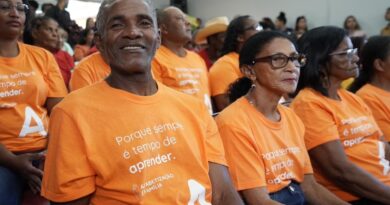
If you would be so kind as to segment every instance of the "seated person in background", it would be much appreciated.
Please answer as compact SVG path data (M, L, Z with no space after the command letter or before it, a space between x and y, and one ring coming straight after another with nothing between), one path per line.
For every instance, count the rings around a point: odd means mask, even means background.
M230 96L232 101L237 100L222 111L216 119L223 141L230 172L234 183L247 205L269 204L301 205L308 204L322 204L343 205L347 204L329 192L314 180L310 160L304 142L304 125L291 109L279 104L280 98L284 95L295 91L300 71L306 60L304 55L298 54L294 45L287 35L273 31L267 31L256 34L248 39L241 50L239 60L241 70L245 77L241 78L230 87Z
M58 33L59 37L60 45L59 45L62 50L67 52L70 56L73 56L74 54L74 52L72 48L68 42L68 35L67 31L62 28L63 27L58 27Z
M74 56L73 56L75 61L79 61L81 60L88 55L90 49L93 47L94 43L94 30L92 29L86 29L81 33L81 37L79 43L75 45L74 50Z
M225 32L228 26L229 22L228 17L222 16L224 17L216 17L206 22L205 26L196 33L195 37L195 41L198 45L206 41L207 45L205 48L198 52L198 53L204 60L209 70L215 61L221 56L221 52L224 41L225 36Z
M300 16L298 17L297 17L295 25L295 31L294 29L295 38L298 39L306 32L308 31L307 21L305 16Z
M70 91L72 91L94 84L103 80L110 74L111 70L110 66L109 66L105 57L103 57L101 52L96 52L85 58L78 63L75 68L73 72L70 80L69 87Z
M390 74L390 36L375 36L370 38L369 38L362 50L361 55L362 70L360 72L359 77L356 78L354 82L349 88L350 91L354 92L365 101L365 103L369 106L378 125L383 132L386 141L390 143Z
M179 91L195 97L203 101L208 108L211 115L212 111L212 107L210 97L209 83L207 69L205 62L198 54L192 51L188 50L184 47L192 38L191 27L186 18L186 15L179 9L175 7L169 7L159 11L158 22L161 33L161 46L157 51L152 63L152 70L154 78L165 85Z
M215 105L215 111L219 112L220 111L230 104L227 94L228 89L230 84L242 76L239 66L238 60L239 56L238 54L242 46L247 39L258 32L262 30L262 28L256 20L250 16L245 15L243 16L239 16L232 20L229 25L227 29L223 47L221 52L222 57L218 59L210 69L209 74L209 78L211 90L211 94L213 101Z
M224 151L216 125L203 103L195 98L169 88L153 79L151 69L151 62L160 42L155 12L149 0L104 0L101 5L97 17L97 41L101 50L107 58L112 72L104 81L73 92L54 108L51 118L50 138L45 165L45 172L42 184L42 195L55 204L61 203L82 205L93 204L169 204L186 205L190 204L239 205L243 204L231 183L229 174L225 164Z
M1 24L0 39L0 132L0 204L9 205L20 205L24 190L31 190L34 194L39 194L41 187L41 178L43 173L40 169L44 156L41 152L45 151L48 139L48 121L51 110L67 93L59 68L52 54L46 50L35 46L28 45L18 42L19 37L24 25L26 16L26 11L28 10L27 1L17 0L10 0L8 1L0 1L0 20ZM4 22L12 22L14 23L8 24Z
M32 22L32 33L34 45L44 48L50 51L54 56L58 64L63 78L66 86L68 87L69 82L71 75L71 71L74 66L73 58L66 52L59 48L59 43L58 28L58 23L53 19L49 17L45 16L35 18Z
M276 30L277 30L284 33L288 35L293 35L293 29L286 26L287 22L286 14L285 14L282 10L277 17L275 21L275 26Z
M384 16L385 20L389 22L388 23L381 31L381 35L386 36L390 36L390 6L389 9L388 7Z
M342 199L356 205L369 205L390 204L390 171L389 162L390 154L389 145L383 141L383 134L378 127L370 110L363 100L354 94L341 88L341 82L351 77L357 77L359 71L357 49L354 49L346 31L337 27L326 26L309 30L298 40L298 44L300 52L307 54L307 64L301 69L301 73L297 88L298 94L294 99L291 106L295 112L301 119L305 126L305 141L314 170L317 181Z
M367 34L362 30L361 29L360 25L355 17L356 16L350 15L345 20L343 26L344 28L347 32L349 37L361 37L366 38L367 36Z

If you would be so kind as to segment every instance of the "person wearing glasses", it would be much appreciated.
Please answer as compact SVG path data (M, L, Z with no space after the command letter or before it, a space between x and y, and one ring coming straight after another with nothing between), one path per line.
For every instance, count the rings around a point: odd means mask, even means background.
M361 54L362 70L360 75L354 81L348 89L361 97L370 108L380 128L383 131L386 142L390 142L390 73L390 36L374 36L369 38L362 50Z
M291 109L278 103L283 94L294 92L297 85L300 69L306 62L306 57L296 51L295 46L287 35L276 31L265 31L256 34L247 40L240 52L239 62L240 68L244 76L232 84L229 91L229 97L233 103L223 110L216 118L217 123L224 145L229 168L235 187L240 193L247 205L270 204L302 205L306 202L313 204L347 204L336 197L315 181L309 157L304 144L304 125L298 117Z
M211 94L213 102L215 107L215 111L219 112L220 111L230 104L227 93L230 84L239 78L243 76L240 70L238 61L239 57L238 53L239 53L245 41L250 37L258 32L262 30L262 28L259 23L255 19L248 15L239 16L232 20L229 25L227 29L223 47L221 53L222 57L218 59L210 69L209 72L209 77L211 90Z
M26 13L28 10L27 1L17 0L0 0L0 97L0 204L15 205L20 204L23 192L26 185L34 193L39 193L40 191L42 172L39 168L44 156L40 153L46 149L48 128L48 116L52 108L66 95L67 91L57 64L53 56L50 52L38 47L28 45L18 42L26 20Z
M291 105L296 114L300 117L305 126L305 141L317 181L342 199L356 205L369 205L390 204L390 171L389 162L390 154L389 145L383 141L383 134L378 127L369 108L361 98L346 90L341 88L342 81L351 77L356 77L359 73L357 49L353 49L351 41L344 29L336 27L325 26L313 29L304 34L298 41L299 50L307 55L307 64L302 68L297 90L297 94Z

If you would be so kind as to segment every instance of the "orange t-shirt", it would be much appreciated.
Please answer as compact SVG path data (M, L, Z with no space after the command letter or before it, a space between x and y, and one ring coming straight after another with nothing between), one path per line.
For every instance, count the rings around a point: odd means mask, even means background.
M215 123L202 102L192 97L173 90L159 83L157 93L150 96L138 96L125 91L112 88L104 81L73 92L55 107L51 116L50 137L42 187L43 196L53 201L62 202L74 200L92 193L91 204L166 204L175 204L182 205L192 204L203 197L209 202L211 198L211 186L208 173L208 162L212 162L225 165L223 145Z
M266 186L270 193L278 191L290 184L292 180L302 182L305 174L313 173L307 151L304 142L304 125L292 110L282 105L278 105L278 110L281 116L280 122L275 122L268 119L254 107L248 101L244 96L222 111L217 117L216 120L223 142L228 163L233 182L238 190L242 190Z
M207 68L205 63L203 59L196 53L192 51L186 50L187 53L185 57L179 57L174 53L164 46L160 46L152 62L152 70L154 78L165 85L179 91L196 97L202 100L206 104L211 114L212 108L210 98L209 83L207 73Z
M87 56L88 52L92 48L86 45L82 45L78 44L76 46L75 44L74 52L74 56L73 56L75 60L75 61L79 61L83 59L83 58Z
M368 106L369 106L378 125L384 134L386 141L390 142L390 92L384 90L370 84L367 84L358 90L356 94L363 99Z
M104 60L100 53L101 52L96 52L85 58L76 66L73 72L70 82L70 90L73 91L89 85L91 85L101 81L109 75L111 71L111 69L107 63Z
M48 119L47 111L44 105L48 97L63 97L68 94L58 66L52 54L41 48L20 43L18 43L19 51L18 56L10 58L0 57L0 104L17 103L13 108L0 108L0 143L4 145L7 149L13 152L25 152L41 150L46 148L47 139Z
M230 84L237 80L239 78L243 76L240 70L239 65L239 57L238 53L234 52L232 52L223 56L216 61L210 69L209 72L209 76L211 91L211 96L214 96L226 93L228 89Z
M338 89L338 95L342 101L337 101L324 96L310 88L307 88L300 91L293 101L291 105L293 109L302 120L306 127L305 138L306 147L310 150L322 144L339 139L344 148L345 154L352 162L374 176L385 184L390 185L390 176L388 163L385 157L384 145L380 138L382 134L377 125L368 106L357 96L343 89ZM323 176L314 166L314 170L317 181L323 185L342 199L349 202L360 198L342 190Z

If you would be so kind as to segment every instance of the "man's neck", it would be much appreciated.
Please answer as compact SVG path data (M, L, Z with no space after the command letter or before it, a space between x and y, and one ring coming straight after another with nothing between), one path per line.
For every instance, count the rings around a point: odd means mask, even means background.
M141 96L148 96L152 95L156 93L158 89L156 83L152 77L151 73L143 73L127 75L128 76L115 72L115 68L114 70L113 68L111 74L107 77L106 81L111 87L119 89Z
M167 40L163 40L162 43L162 45L166 47L170 50L177 55L181 57L185 57L187 53L185 47L184 49L184 45L182 43L174 42Z

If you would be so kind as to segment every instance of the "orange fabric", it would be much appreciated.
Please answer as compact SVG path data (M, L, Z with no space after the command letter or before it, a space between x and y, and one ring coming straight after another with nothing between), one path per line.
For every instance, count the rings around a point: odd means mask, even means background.
M85 58L78 64L77 65L74 70L70 81L70 90L73 91L89 85L91 85L101 81L105 78L110 74L111 70L109 66L104 60L100 53L101 52L96 52Z
M10 58L0 57L0 105L12 103L16 103L16 106L11 108L0 108L0 143L4 145L9 150L13 152L25 152L41 150L46 147L47 140L48 118L47 111L44 105L48 97L63 97L68 94L58 66L52 54L41 48L20 43L18 43L20 54L16 57Z
M42 195L51 200L61 202L70 201L95 192L92 197L91 204L170 204L189 204L191 189L195 198L202 195L202 186L206 191L206 200L210 202L211 196L211 186L208 175L208 162L213 162L225 165L223 146L215 123L203 104L195 98L178 92L158 83L158 92L151 96L139 96L111 87L104 81L73 92L55 107L51 117L50 138L46 160L42 189Z
M240 70L239 65L239 57L238 53L232 52L223 56L215 62L209 71L209 76L211 91L211 96L214 96L226 93L229 87L229 85L239 78L243 76Z
M73 56L75 60L75 61L79 61L81 60L88 55L90 48L90 47L86 45L82 45L79 44L75 45L74 52L74 56Z
M203 101L211 113L211 103L210 98L209 83L207 73L207 68L203 59L196 53L192 51L186 50L187 54L185 57L179 57L174 53L164 46L160 46L152 62L152 70L154 78L160 82L174 89L187 94L192 95Z
M368 106L369 106L378 125L384 134L386 141L390 142L390 92L381 89L370 84L367 84L360 89L359 89L357 93L356 94L363 99Z
M313 173L307 151L304 142L304 126L300 119L288 108L278 104L278 110L281 115L281 121L275 122L268 119L251 105L245 97L236 101L221 112L216 119L225 149L226 157L233 182L235 186L238 190L243 190L266 186L270 193L278 191L290 184L291 180L302 182L305 174Z
M385 161L383 142L379 141L382 134L377 125L369 109L362 99L351 93L343 89L338 89L338 94L342 101L337 101L326 97L317 92L312 89L307 88L300 91L293 101L291 106L302 120L306 127L305 138L306 146L309 150L331 141L340 140L344 148L345 153L349 159L358 166L370 173L379 180L390 186L390 175L388 165L383 165ZM328 180L314 167L314 170L317 181L323 185L342 199L348 201L352 201L358 199L358 197L343 191Z

